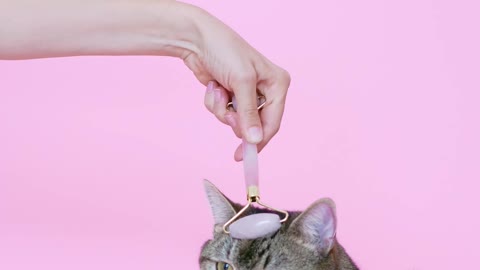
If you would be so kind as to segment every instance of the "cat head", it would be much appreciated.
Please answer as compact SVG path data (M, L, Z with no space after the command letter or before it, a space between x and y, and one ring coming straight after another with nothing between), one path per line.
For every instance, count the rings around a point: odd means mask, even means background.
M338 269L339 264L344 263L346 267L340 269L356 269L351 261L336 240L336 227L337 223L335 205L331 199L326 198L315 201L304 212L289 212L290 217L282 226L279 231L270 236L253 240L238 240L223 232L223 225L241 209L242 205L234 203L223 194L210 182L205 181L204 186L213 215L214 227L213 239L208 241L203 245L200 258L200 265L202 270L285 270L293 269L300 270L331 269ZM265 209L251 208L247 215L269 211ZM348 268L351 262L352 268Z

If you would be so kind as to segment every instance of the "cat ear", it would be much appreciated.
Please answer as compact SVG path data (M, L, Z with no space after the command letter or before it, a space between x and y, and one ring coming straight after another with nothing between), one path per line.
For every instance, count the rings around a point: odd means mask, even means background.
M204 180L204 186L205 190L212 212L214 219L215 225L222 225L222 226L236 214L236 212L233 207L232 204L227 197L220 192L212 183L207 180Z
M335 204L330 198L324 198L315 202L306 210L293 221L290 227L291 232L298 241L305 246L316 250L320 252L324 255L328 254L332 248L335 241L336 227L336 215Z

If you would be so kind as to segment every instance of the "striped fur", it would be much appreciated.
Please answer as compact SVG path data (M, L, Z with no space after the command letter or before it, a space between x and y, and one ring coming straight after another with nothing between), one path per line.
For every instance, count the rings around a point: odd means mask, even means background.
M224 262L230 264L234 270L354 270L359 269L336 239L336 228L335 205L331 199L322 199L315 202L306 210L302 212L290 212L290 217L275 234L268 237L251 240L241 240L233 239L222 231L221 226L238 211L242 206L232 202L226 197L210 182L205 181L205 188L215 220L215 225L213 239L207 241L202 247L199 261L201 270L216 270L216 262ZM251 214L270 211L263 209L253 208L246 214Z

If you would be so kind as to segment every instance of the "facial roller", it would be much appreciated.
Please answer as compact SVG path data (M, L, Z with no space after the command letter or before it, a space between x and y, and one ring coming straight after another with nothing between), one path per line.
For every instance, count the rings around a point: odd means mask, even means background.
M258 162L257 145L248 143L244 138L242 143L243 157L243 163L247 196L247 204L234 216L230 220L224 224L223 229L225 233L230 234L233 238L242 239L254 239L270 235L277 231L281 226L281 224L287 220L289 216L288 212L276 209L265 204L260 201L259 190L259 181ZM280 220L279 214L271 213L261 213L249 215L241 218L239 217L246 212L245 211L251 207L253 203L255 203L267 209L283 214L285 216ZM258 96L258 107L259 111L266 103L264 96ZM235 97L232 97L232 101L227 104L227 108L236 110L236 104Z

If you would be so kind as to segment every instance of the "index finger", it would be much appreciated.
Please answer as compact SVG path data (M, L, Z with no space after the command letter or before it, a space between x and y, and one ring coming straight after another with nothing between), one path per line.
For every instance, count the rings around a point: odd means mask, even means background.
M250 143L256 144L260 143L263 139L263 129L259 114L257 108L257 104L256 79L245 79L247 80L242 80L241 84L234 88L234 93L236 98L237 106L237 113L239 117L242 134L245 139Z

